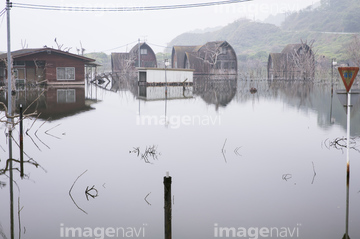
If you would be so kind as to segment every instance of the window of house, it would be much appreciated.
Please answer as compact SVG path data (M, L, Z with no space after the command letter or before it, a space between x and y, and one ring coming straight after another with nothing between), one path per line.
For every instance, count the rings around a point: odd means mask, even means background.
M57 76L57 80L75 80L75 68L73 67L58 67L56 68Z
M1 67L0 68L0 80L5 80L5 75L6 77L5 72L5 68Z
M25 66L25 61L14 61L13 65L16 66Z
M25 79L25 68L16 68L15 70L14 68L14 73L15 79Z
M16 78L15 83L16 90L20 91L24 91L25 89L25 79L17 79Z
M144 49L140 49L141 56L142 55L146 55L147 53L147 49L146 48Z
M146 72L139 72L139 81L142 82L146 82L146 75L147 77Z
M76 102L76 93L75 89L58 89L57 92L57 102L60 103L72 103Z

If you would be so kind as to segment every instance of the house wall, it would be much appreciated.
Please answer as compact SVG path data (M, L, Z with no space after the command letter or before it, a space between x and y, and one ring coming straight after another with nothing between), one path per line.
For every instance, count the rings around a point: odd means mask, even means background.
M85 69L83 61L72 57L59 54L52 52L49 54L45 52L39 53L27 56L16 58L16 61L27 61L26 68L33 68L30 71L36 72L36 67L34 61L45 61L44 72L44 78L50 83L61 84L65 84L84 83L85 79ZM57 80L56 67L75 67L75 80ZM37 78L30 76L29 80L32 78Z
M145 54L140 54L141 67L157 67L157 63L156 56L152 49L146 44L142 44L140 50L140 51L145 50L148 52ZM137 57L137 63L138 61L138 55ZM138 63L135 65L138 66Z
M154 68L155 69L139 69L139 76L140 76L142 72L146 72L146 82L151 83L164 83L165 81L165 74L166 76L166 82L169 83L175 82L176 83L184 82L186 79L186 83L193 82L193 71L191 70L179 70L181 69L176 70L172 69Z

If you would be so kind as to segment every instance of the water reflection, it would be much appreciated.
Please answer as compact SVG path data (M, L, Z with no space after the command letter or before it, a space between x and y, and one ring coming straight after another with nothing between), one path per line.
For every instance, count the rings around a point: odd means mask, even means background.
M21 103L25 109L28 108L27 110L32 112L36 111L40 117L38 118L56 120L83 112L88 111L93 109L91 106L92 102L91 99L85 99L85 86L60 86L58 87L36 88L28 88L22 91L18 91L16 94L16 105L19 106ZM0 99L0 101L6 103L6 99ZM20 112L19 111L18 107L16 107L16 112Z
M199 96L208 104L215 105L216 111L220 107L225 107L232 101L236 94L237 90L237 75L221 76L203 76L199 76L194 79L194 94Z
M346 118L343 113L343 108L337 99L333 97L333 87L338 88L342 88L338 81L335 84L317 83L311 81L291 80L276 80L272 81L266 80L239 80L237 76L211 76L207 75L195 76L193 86L168 86L168 94L165 98L165 86L151 86L139 85L136 76L127 74L111 73L102 76L93 81L93 85L104 90L114 92L121 92L130 91L137 99L149 101L171 99L186 99L198 96L205 102L210 105L214 105L217 111L221 107L226 107L231 101L242 102L252 101L254 105L261 99L271 99L282 100L285 104L289 105L305 112L316 111L318 116L318 123L320 127L327 128L334 124L340 125L345 129L346 123ZM354 113L352 117L356 120L360 120L359 110L360 104L360 98L354 105L353 109ZM351 134L360 134L360 125L356 124L351 129Z
M106 91L117 92L121 91L128 90L136 95L138 83L137 85L137 76L133 74L128 74L115 72L113 73L109 73L100 75L90 82L93 85Z
M342 150L337 150L343 143L342 119L346 117L342 106L335 97L331 97L331 85L297 81L242 81L234 79L194 79L193 90L183 91L183 87L177 88L175 100L166 100L163 86L151 93L129 78L112 75L108 80L94 82L87 90L66 87L47 89L31 109L45 112L44 120L57 114L60 122L68 115L66 129L73 132L50 150L44 149L44 157L36 150L27 149L45 164L50 173L44 175L28 167L25 172L32 172L37 184L22 184L22 193L25 197L24 224L28 229L24 238L40 238L45 232L38 230L40 224L50 238L59 238L59 225L86 227L113 226L130 226L147 224L145 237L152 238L161 237L164 228L161 177L162 173L170 169L176 180L172 191L176 193L177 203L172 206L174 221L174 237L203 239L213 237L214 224L247 228L271 226L278 227L302 224L298 228L303 238L326 238L343 233L344 198L341 192L344 188ZM222 119L218 127L200 125L192 126L180 126L169 130L151 125L138 126L135 122L140 103L142 114L151 116L162 115L168 103L169 115L194 117L204 115L221 115ZM95 91L104 93L103 103L87 114L79 114L87 103L90 94ZM44 90L40 89L36 92L28 91L27 96L19 94L18 102L28 105ZM359 185L358 174L354 173L353 188L351 195L351 210L358 211L359 207L354 201ZM89 214L82 213L69 198L69 188L84 169L88 170L71 192L77 205ZM43 218L31 219L39 211L53 211L55 216L48 214ZM351 222L352 238L359 231L352 226L359 221L354 217ZM106 124L98 124L107 112L112 116L106 119ZM37 199L39 194L52 203L44 204ZM6 216L4 213L0 219L7 233ZM65 113L67 108L78 113ZM189 217L198 222L195 227ZM325 142L321 143L325 138L334 139ZM252 88L258 89L256 93L251 93ZM336 225L327 231L328 225ZM58 111L50 108L64 108ZM354 142L351 149L357 149ZM355 169L359 164L354 160ZM357 156L358 150L352 150ZM194 178L200 183L194 184Z
M254 104L262 100L279 100L289 106L308 114L314 111L317 115L318 125L325 129L329 129L333 125L340 125L344 130L346 127L346 114L344 114L344 108L336 96L334 97L331 83L317 83L306 81L299 81L281 80L273 81L261 80L259 81L238 81L237 92L234 100L238 102L246 102L252 100ZM359 111L360 103L360 98L354 104L351 117L353 122L360 122L360 117ZM351 135L360 135L360 124L354 124L351 129ZM257 90L256 94L252 95L248 92L254 86ZM343 88L342 84L337 83L333 86L337 89L341 89Z
M193 97L193 87L191 86L155 86L139 85L139 89L138 91L139 93L138 98L144 100L150 101L157 100L163 100L184 99L188 99Z

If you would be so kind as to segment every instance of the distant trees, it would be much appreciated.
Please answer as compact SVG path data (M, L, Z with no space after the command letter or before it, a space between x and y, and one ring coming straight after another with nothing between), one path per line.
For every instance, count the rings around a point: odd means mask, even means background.
M343 25L344 23L344 31L349 32L360 32L360 16L359 11L360 13L360 7L358 7L354 8L348 9L347 13L348 14L344 15Z
M350 60L354 62L356 66L360 66L360 35L354 35L352 40L349 44L347 48L347 53Z
M360 32L360 1L348 0L321 0L321 7L310 9L312 8L307 8L294 13L287 17L285 21L282 25L283 29L297 31L302 30L332 32Z

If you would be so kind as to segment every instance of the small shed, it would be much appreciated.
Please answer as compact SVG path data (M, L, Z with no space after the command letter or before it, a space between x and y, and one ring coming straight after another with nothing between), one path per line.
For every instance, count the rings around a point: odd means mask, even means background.
M135 71L137 67L157 67L157 63L156 56L154 52L150 46L144 42L145 43L139 43L134 46L128 53L111 53L111 58L112 72L123 73L127 73ZM140 48L140 54L138 53ZM140 63L138 62L140 57Z
M16 83L25 84L23 83L42 82L49 84L71 85L72 84L85 84L85 67L96 67L95 60L90 58L51 48L36 48L34 49L25 49L14 51L11 54L13 61L13 66ZM7 54L0 54L0 82L5 82L7 75L6 63L7 58Z
M138 68L138 80L139 84L152 85L184 85L182 84L188 85L193 83L193 72L195 72L191 69L183 69L163 68Z

